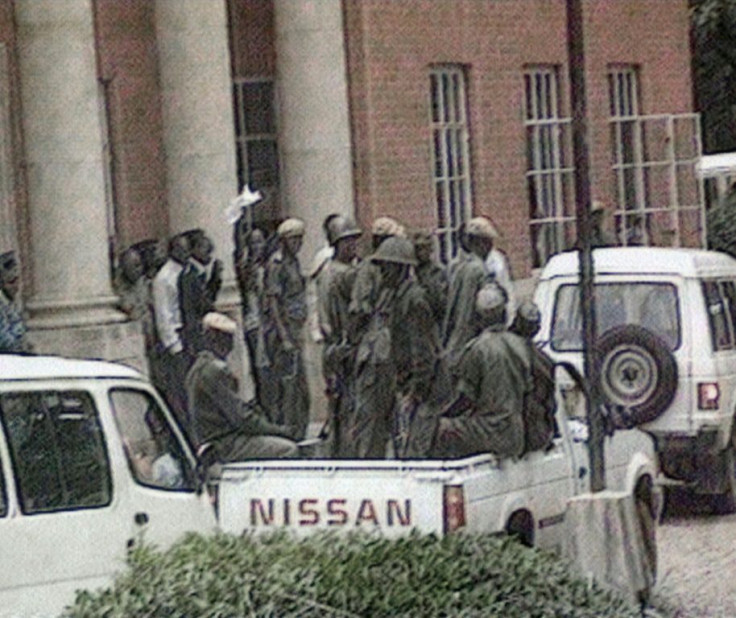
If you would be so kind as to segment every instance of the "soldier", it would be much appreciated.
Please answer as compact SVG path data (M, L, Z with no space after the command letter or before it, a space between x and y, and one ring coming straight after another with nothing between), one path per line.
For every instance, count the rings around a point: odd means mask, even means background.
M332 456L337 457L348 457L350 453L350 441L347 437L347 421L352 413L354 393L353 383L354 357L354 347L351 343L349 316L349 307L352 288L356 277L357 241L362 233L353 222L341 216L333 219L332 226L334 253L329 270L329 286L325 293L318 300L323 306L319 312L325 316L326 324L323 330L324 339L323 370L326 382L332 440Z
M404 459L427 457L441 406L449 390L449 384L439 362L440 348L434 316L424 290L412 276L411 267L417 263L411 241L403 238L391 238L384 241L370 259L381 268L382 289L390 299L389 331L390 335L390 365L393 371L396 389L392 435L396 457Z
M149 366L149 372L153 381L153 376L158 369L155 345L156 339L154 331L153 308L151 289L151 283L145 275L141 251L133 245L124 251L120 259L120 269L115 281L115 290L119 298L119 307L132 321L139 321L144 338L146 354Z
M266 264L268 256L266 252L266 237L260 228L252 227L241 239L237 245L234 256L234 266L241 302L244 337L248 353L251 374L253 381L256 399L272 419L276 417L273 410L275 401L274 382L270 377L271 363L266 350L263 319L264 311L264 297Z
M448 288L447 274L443 268L433 261L432 256L433 248L432 235L426 232L416 232L413 236L414 249L417 262L414 270L419 283L424 289L434 317L439 330L442 326L442 322L446 311Z
M26 336L27 328L23 317L19 299L20 281L19 267L14 251L9 251L0 255L0 353L31 353L31 345Z
M525 301L518 306L512 325L509 330L525 340L530 352L533 388L524 403L525 452L546 449L551 443L556 431L555 413L556 409L554 373L554 364L547 354L537 347L532 340L541 327L541 314L537 305L531 301Z
M475 217L469 221L466 227L466 241L469 251L467 258L457 264L450 285L447 308L443 325L443 342L447 359L447 366L454 378L457 374L456 368L465 345L478 333L474 309L476 295L483 284L493 280L493 276L489 273L486 262L497 234L496 229L486 217Z
M467 345L460 359L456 399L440 419L434 442L433 455L439 458L457 458L489 452L501 457L519 457L524 449L523 405L532 389L531 360L528 348L522 338L506 330L506 308L507 298L504 290L494 282L481 287L474 305L483 328L482 332Z
M277 230L279 248L270 256L266 272L265 297L265 327L266 345L272 364L272 374L276 388L274 411L278 415L278 421L298 427L295 436L299 441L305 436L309 421L310 401L304 363L304 327L307 317L305 282L297 255L302 245L305 228L303 221L290 217L280 224Z
M238 397L237 379L228 368L226 360L233 348L233 340L237 325L234 321L222 314L208 313L203 319L205 349L199 353L186 378L186 384L191 416L194 420L197 447L207 443L214 444L219 460L227 462L255 459L294 458L298 455L298 447L292 439L296 431L295 427L277 425L268 421L256 402L245 402Z
M349 304L350 341L356 349L354 389L355 393L354 410L349 425L350 448L354 456L361 458L384 458L390 433L390 419L393 403L393 375L390 365L390 336L388 328L388 302L387 293L381 290L380 266L369 260L363 260L357 270ZM372 228L372 247L374 251L387 239L404 233L402 226L392 218L380 217L374 221Z

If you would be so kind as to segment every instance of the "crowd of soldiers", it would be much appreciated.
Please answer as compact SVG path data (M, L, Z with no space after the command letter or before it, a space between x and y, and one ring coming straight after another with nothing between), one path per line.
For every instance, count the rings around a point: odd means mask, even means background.
M299 255L305 231L303 220L287 218L270 238L257 226L235 224L234 268L242 303L242 334L249 357L256 399L246 402L238 395L238 381L225 363L236 335L236 322L214 309L222 283L222 262L213 258L214 243L200 228L173 236L167 246L151 240L129 247L121 256L115 284L122 310L142 324L151 379L166 399L183 431L198 448L215 442L221 460L298 456L297 443L306 437L310 419L310 397L304 363L305 330L320 341L329 415L321 434L335 458L449 458L489 452L509 458L549 444L554 430L551 364L530 341L539 326L539 311L529 301L516 306L507 261L494 245L498 235L490 219L475 216L459 232L459 252L446 267L433 260L434 235L424 231L408 235L403 225L389 217L378 217L372 225L369 256L358 258L361 230L347 217L332 214L323 223L327 245L319 252L309 273L303 276ZM14 286L3 283L1 313L10 315ZM307 284L316 290L316 312L308 330ZM16 261L1 270L0 282L12 282Z
M371 255L361 261L357 257L357 241L362 233L353 222L339 215L326 219L324 226L331 251L325 254L312 271L317 293L318 328L323 340L322 366L327 387L332 455L339 458L395 458L456 457L488 452L503 456L519 456L527 450L546 447L554 431L551 365L530 341L539 327L540 315L533 303L523 302L516 312L511 280L505 256L493 246L498 235L491 221L484 217L473 217L460 232L460 252L446 269L432 260L433 237L427 232L416 232L409 237L400 223L386 216L374 220L371 232Z

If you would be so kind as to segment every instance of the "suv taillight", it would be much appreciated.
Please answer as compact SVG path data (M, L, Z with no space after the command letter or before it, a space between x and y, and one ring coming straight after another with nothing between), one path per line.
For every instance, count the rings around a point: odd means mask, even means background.
M444 533L447 534L465 526L465 514L464 493L462 485L449 485L444 487L443 505L444 517Z
M719 399L720 395L718 383L712 382L707 383L698 383L698 409L703 410L717 410L719 406Z

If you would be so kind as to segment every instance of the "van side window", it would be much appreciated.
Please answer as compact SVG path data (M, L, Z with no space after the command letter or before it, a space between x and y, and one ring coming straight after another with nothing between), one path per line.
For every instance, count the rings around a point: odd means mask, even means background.
M187 458L181 445L164 413L152 396L144 391L121 389L114 389L109 393L114 418L123 443L130 471L138 483L159 489L180 490L194 490L196 486L194 471Z
M36 391L19 393L5 393L0 396L0 414L8 439L19 492L20 506L23 513L30 514L64 510L106 506L110 503L112 492L109 463L97 412L92 399L88 393L76 391Z
M0 518L5 517L8 511L7 504L7 496L5 486L5 473L3 469L2 463L0 461Z
M733 340L729 322L729 316L726 310L726 304L722 297L718 282L710 280L702 281L702 287L706 305L710 328L712 345L714 350L733 349Z
M736 346L736 283L733 281L721 281L721 289L723 298L726 308L726 312L728 323L730 327L731 336L735 346Z

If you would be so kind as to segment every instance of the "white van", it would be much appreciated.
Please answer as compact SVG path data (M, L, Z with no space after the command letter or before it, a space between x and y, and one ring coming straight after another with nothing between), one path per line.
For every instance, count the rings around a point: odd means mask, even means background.
M124 565L127 551L142 539L165 547L188 531L215 531L216 515L199 479L194 455L155 390L139 372L111 363L44 357L0 356L0 616L57 616L66 603L73 601L75 589L91 589L108 584Z
M736 408L736 260L725 254L695 249L647 248L602 248L593 251L597 333L596 353L600 363L600 386L609 411L620 421L650 433L655 440L661 470L668 478L691 484L696 491L713 496L713 507L722 512L736 511L736 432L733 425ZM567 360L582 368L582 338L577 251L553 256L543 271L534 297L542 312L543 324L537 340L555 361Z

